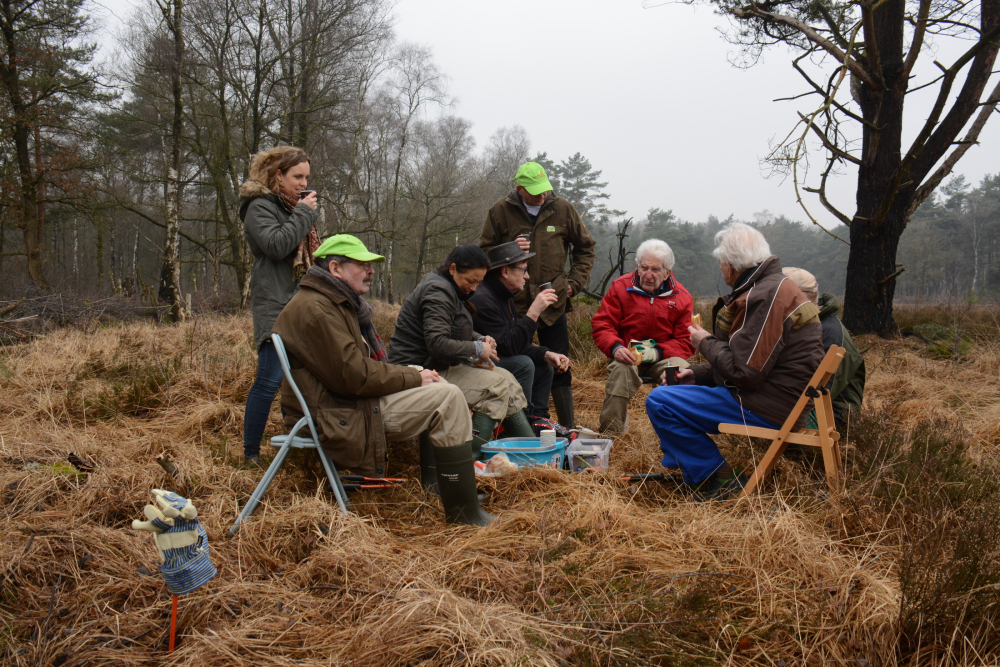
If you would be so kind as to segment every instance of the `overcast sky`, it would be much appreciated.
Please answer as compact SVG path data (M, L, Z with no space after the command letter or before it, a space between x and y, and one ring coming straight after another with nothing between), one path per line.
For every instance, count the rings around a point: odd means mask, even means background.
M449 92L457 100L451 111L472 121L480 148L498 127L520 125L529 133L533 148L559 160L579 151L604 173L611 206L641 218L650 207L670 208L682 219L702 221L710 214L748 219L764 210L803 220L790 179L766 178L759 160L768 153L769 141L782 138L794 127L797 110L809 112L811 102L772 102L805 91L800 78L791 68L788 51L781 46L766 52L762 62L749 69L738 69L728 62L736 53L717 31L728 22L705 7L638 0L399 0L396 9L398 39L431 46L440 69L450 77ZM996 113L980 137L982 146L973 147L955 169L975 184L986 174L1000 172L1000 119ZM932 101L931 90L908 98L908 137L915 135ZM830 195L849 216L853 211L854 174L848 174L836 180ZM934 57L948 65L961 50L943 45L938 52L922 56L923 72L930 72ZM821 221L832 225L832 217L813 199L807 203ZM113 0L104 4L120 16L132 0Z

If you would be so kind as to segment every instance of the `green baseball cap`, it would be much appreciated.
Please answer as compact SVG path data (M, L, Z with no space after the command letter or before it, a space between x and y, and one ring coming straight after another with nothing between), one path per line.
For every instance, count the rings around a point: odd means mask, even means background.
M534 196L554 189L548 179L542 166L536 162L527 162L519 167L513 181L525 188L528 193Z
M369 252L360 240L350 234L337 234L325 239L313 255L316 259L334 255L344 256L360 262L370 262L379 263L384 261L385 257Z

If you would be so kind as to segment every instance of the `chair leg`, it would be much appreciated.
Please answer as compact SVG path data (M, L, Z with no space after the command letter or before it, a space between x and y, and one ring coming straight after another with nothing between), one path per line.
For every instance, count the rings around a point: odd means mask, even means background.
M788 443L784 441L774 441L768 449L764 456L750 477L748 482L741 493L739 497L746 497L756 489L760 483L767 479L772 472L777 460L783 453Z
M290 447L287 443L281 447L271 464L260 481L233 525L228 532L228 537L232 538L236 533L241 522L253 512L287 457Z
M830 439L830 431L834 425L832 403L828 394L824 394L816 407L819 436L823 457L828 486L831 494L836 493L840 487L840 481L841 463L839 449L839 443Z
M350 510L350 504L347 498L346 492L342 485L341 481L334 465L328 458L321 445L317 450L330 482L334 495L341 510L345 516L349 514Z

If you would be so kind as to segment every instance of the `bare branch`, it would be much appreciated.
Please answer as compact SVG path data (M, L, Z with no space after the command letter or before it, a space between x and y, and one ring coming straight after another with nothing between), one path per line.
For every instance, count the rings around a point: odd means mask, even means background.
M914 35L911 44L910 49L906 57L903 70L903 76L908 76L916 62L923 44L931 2L931 0L922 0L918 12L918 18L915 27Z
M1000 83L998 83L987 100L982 105L980 111L965 137L937 170L922 184L917 189L913 199L907 211L908 218L916 209L940 184L945 177L951 172L955 165L973 145L977 144L979 135L1000 101Z
M822 174L820 188L816 188L802 187L808 192L818 194L820 200L824 207L836 217L845 225L851 227L852 219L831 204L826 196L826 184L828 177L831 172L836 160L832 158L828 160L828 165ZM831 233L836 238L840 238L835 236Z
M731 12L738 18L744 18L755 17L772 21L796 29L812 42L833 56L841 63L845 65L866 84L876 89L880 85L865 68L856 60L829 40L820 35L814 28L799 20L785 15L763 11L752 6L746 9L734 8Z
M826 149L832 153L836 157L860 166L863 162L859 159L842 150L830 141L828 138L815 123L800 112L798 113L802 122L808 125L811 130L819 137Z
M880 88L884 87L878 44L876 38L876 31L874 26L872 0L863 0L860 4L862 20L864 27L865 55L869 69Z

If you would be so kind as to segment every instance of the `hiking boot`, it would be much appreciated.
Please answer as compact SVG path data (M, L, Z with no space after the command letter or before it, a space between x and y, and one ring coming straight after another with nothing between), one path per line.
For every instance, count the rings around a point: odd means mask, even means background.
M727 500L740 493L749 481L748 477L741 473L736 473L731 477L721 480L717 475L713 475L702 483L695 491L694 497L697 502L703 502Z

